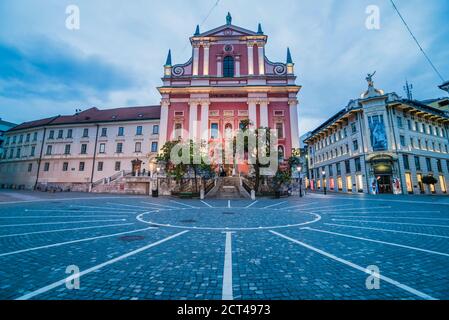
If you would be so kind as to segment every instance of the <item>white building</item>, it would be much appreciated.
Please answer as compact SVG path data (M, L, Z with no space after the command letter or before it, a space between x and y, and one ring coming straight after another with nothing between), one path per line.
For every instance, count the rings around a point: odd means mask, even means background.
M372 76L368 76L368 89L359 99L353 100L346 107L316 129L305 141L308 145L310 188L317 190L351 193L371 193L420 194L427 193L446 194L449 180L449 126L449 113L417 101L401 99L395 92L387 94L374 88ZM432 175L438 182L434 185L427 186L422 182L424 177Z
M121 172L150 172L155 170L154 163L158 150L160 106L150 106L100 110L94 107L71 116L60 116L24 123L5 133L5 151L0 162L0 187L7 187L31 189L37 186L48 186L59 187L63 189L86 191L93 182L113 176Z
M5 132L12 128L16 126L16 124L2 120L2 118L0 118L0 158L1 158L4 151L3 147L4 145L4 141L5 137L4 136Z

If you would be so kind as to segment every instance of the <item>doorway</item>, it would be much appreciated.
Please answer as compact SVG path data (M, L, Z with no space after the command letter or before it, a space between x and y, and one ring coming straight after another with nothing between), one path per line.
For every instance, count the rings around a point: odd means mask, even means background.
M392 186L392 176L390 175L380 175L377 177L379 192L381 194L391 194L393 193Z
M140 174L142 166L142 161L138 159L132 161L132 171L133 175L138 176Z

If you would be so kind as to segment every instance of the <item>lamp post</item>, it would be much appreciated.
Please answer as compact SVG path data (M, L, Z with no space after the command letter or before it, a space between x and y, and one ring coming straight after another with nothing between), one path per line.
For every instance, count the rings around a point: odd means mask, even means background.
M298 175L299 179L298 177L299 185L299 196L302 197L302 181L301 174L302 168L299 164L299 166L297 166Z
M327 195L327 189L326 178L326 174L325 170L322 170L323 181L323 185L324 195Z

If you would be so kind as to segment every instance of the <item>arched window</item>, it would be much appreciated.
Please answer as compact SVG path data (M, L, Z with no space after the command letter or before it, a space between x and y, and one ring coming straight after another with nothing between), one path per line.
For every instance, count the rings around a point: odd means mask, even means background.
M284 160L284 155L285 155L284 151L284 147L283 146L279 146L278 149L278 156L279 160Z
M223 77L234 77L234 58L230 56L226 56L223 61Z

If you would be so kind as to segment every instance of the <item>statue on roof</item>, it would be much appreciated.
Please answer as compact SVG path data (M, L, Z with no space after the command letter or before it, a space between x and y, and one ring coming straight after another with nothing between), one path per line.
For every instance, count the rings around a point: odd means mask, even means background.
M232 17L229 11L226 17L226 23L227 25L231 25L232 23Z
M368 86L370 87L374 87L373 77L376 73L376 71L373 72L375 73L369 74L367 75L366 80L368 82Z

